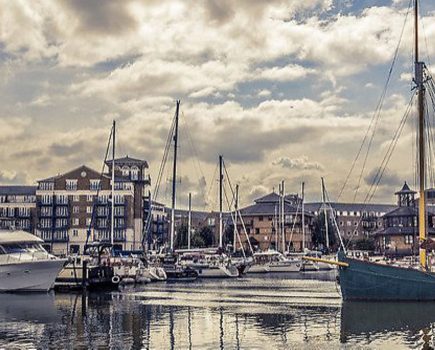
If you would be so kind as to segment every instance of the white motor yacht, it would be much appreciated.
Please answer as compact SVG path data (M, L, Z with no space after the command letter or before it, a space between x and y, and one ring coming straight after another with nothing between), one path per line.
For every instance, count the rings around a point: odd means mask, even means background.
M53 287L56 277L62 269L67 259L60 259L50 254L43 248L41 244L43 240L27 232L19 230L0 230L0 292L19 292L17 291L47 292Z

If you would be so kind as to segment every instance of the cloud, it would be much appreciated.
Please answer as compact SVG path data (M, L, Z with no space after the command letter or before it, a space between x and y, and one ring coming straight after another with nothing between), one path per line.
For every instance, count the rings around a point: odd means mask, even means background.
M306 156L302 156L302 157L292 159L287 157L282 157L272 162L273 165L277 165L282 167L283 168L293 169L304 170L324 170L324 168L320 163L316 162L310 162Z

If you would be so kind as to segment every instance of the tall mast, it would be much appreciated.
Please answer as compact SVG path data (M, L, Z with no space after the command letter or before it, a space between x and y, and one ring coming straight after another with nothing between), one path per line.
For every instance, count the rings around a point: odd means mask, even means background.
M223 231L223 159L222 155L219 155L219 248L222 248L223 244L222 245Z
M114 243L114 219L115 215L114 211L115 207L115 138L116 126L116 122L117 121L113 120L112 139L112 159L111 188L111 195L112 199L111 204L111 221L110 242L112 246Z
M419 234L420 242L426 241L426 221L425 198L425 125L424 106L425 90L423 78L424 63L419 61L418 30L418 0L415 0L414 12L415 28L415 77L414 79L417 87L418 97L418 115L419 127L418 134L419 156ZM420 264L425 270L427 266L426 259L426 250L420 248Z
M281 217L282 223L282 251L284 254L286 246L285 245L285 183L283 179L282 181L282 219Z
M304 182L302 182L301 187L301 196L302 204L301 202L302 212L302 250L304 251L306 247L305 244L305 222L304 203ZM296 218L295 219L296 221Z
M237 231L238 213L239 190L239 186L240 185L236 184L235 193L235 207L234 205L235 211L235 218L234 227L233 246L233 250L234 254L236 251L237 239L237 235L238 229Z
M330 242L329 241L329 232L328 221L326 203L326 199L325 188L324 179L325 178L321 177L321 182L322 198L323 210L324 214L325 234L326 246L329 251Z
M278 190L279 197L278 206L278 215L276 228L275 241L275 247L276 251L279 251L279 241L278 237L280 236L281 232L281 205L282 203L281 198L282 192L281 183L279 183Z
M173 138L174 142L174 154L173 165L172 188L172 197L171 218L171 222L170 243L170 249L172 253L174 246L175 224L175 216L176 194L176 183L177 161L178 139L178 130L179 112L180 100L177 100L176 103L175 124L174 127L174 134Z
M188 200L188 206L189 210L188 215L188 249L192 248L191 247L191 220L192 202L192 198L191 193L189 193Z

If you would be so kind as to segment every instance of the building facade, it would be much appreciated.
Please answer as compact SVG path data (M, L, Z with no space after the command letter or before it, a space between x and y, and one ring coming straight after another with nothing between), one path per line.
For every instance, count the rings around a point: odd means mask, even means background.
M65 254L82 252L86 243L94 241L111 242L111 164L107 174L101 174L84 165L62 174L38 181L38 186L36 192L36 210L37 220L35 233L45 241L45 248L56 254ZM149 176L145 173L148 166L146 162L126 157L115 160L114 231L113 239L115 249L126 250L135 250L141 248L143 223L143 195L145 187L150 183ZM138 163L142 162L142 167Z
M30 232L34 232L37 217L36 216L36 186L0 186L0 229L9 229L11 228L23 230Z
M312 249L312 232L314 216L308 211L304 213L305 235L303 235L302 224L302 212L299 198L295 195L286 196L284 208L284 243L282 237L283 237L279 222L279 208L280 196L273 192L263 197L256 199L253 205L239 209L245 226L238 220L237 225L240 236L245 249L249 249L248 238L252 247L256 250L260 250L275 249L289 251L301 252L303 248ZM246 228L247 238L244 232L244 228ZM237 247L241 246L238 243Z

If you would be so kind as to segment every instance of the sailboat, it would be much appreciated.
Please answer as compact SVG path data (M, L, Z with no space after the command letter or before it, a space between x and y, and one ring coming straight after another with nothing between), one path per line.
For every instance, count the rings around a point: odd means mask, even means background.
M219 199L220 203L219 208L219 247L214 249L199 249L177 250L177 253L180 254L180 261L185 265L197 271L200 277L205 278L210 278L221 277L219 278L235 277L239 277L239 271L236 266L232 263L230 257L223 252L223 180L224 176L223 171L223 158L221 154L219 157Z
M343 300L395 301L435 301L435 273L428 270L426 247L428 243L426 225L425 180L426 162L425 155L425 84L429 77L425 63L419 60L418 33L418 0L415 0L414 7L415 33L415 59L414 82L418 99L417 103L419 132L418 133L418 167L419 189L419 205L418 222L420 243L419 256L420 264L419 268L407 268L359 260L346 256L345 251L339 251L337 262L329 261L339 266L339 280Z

